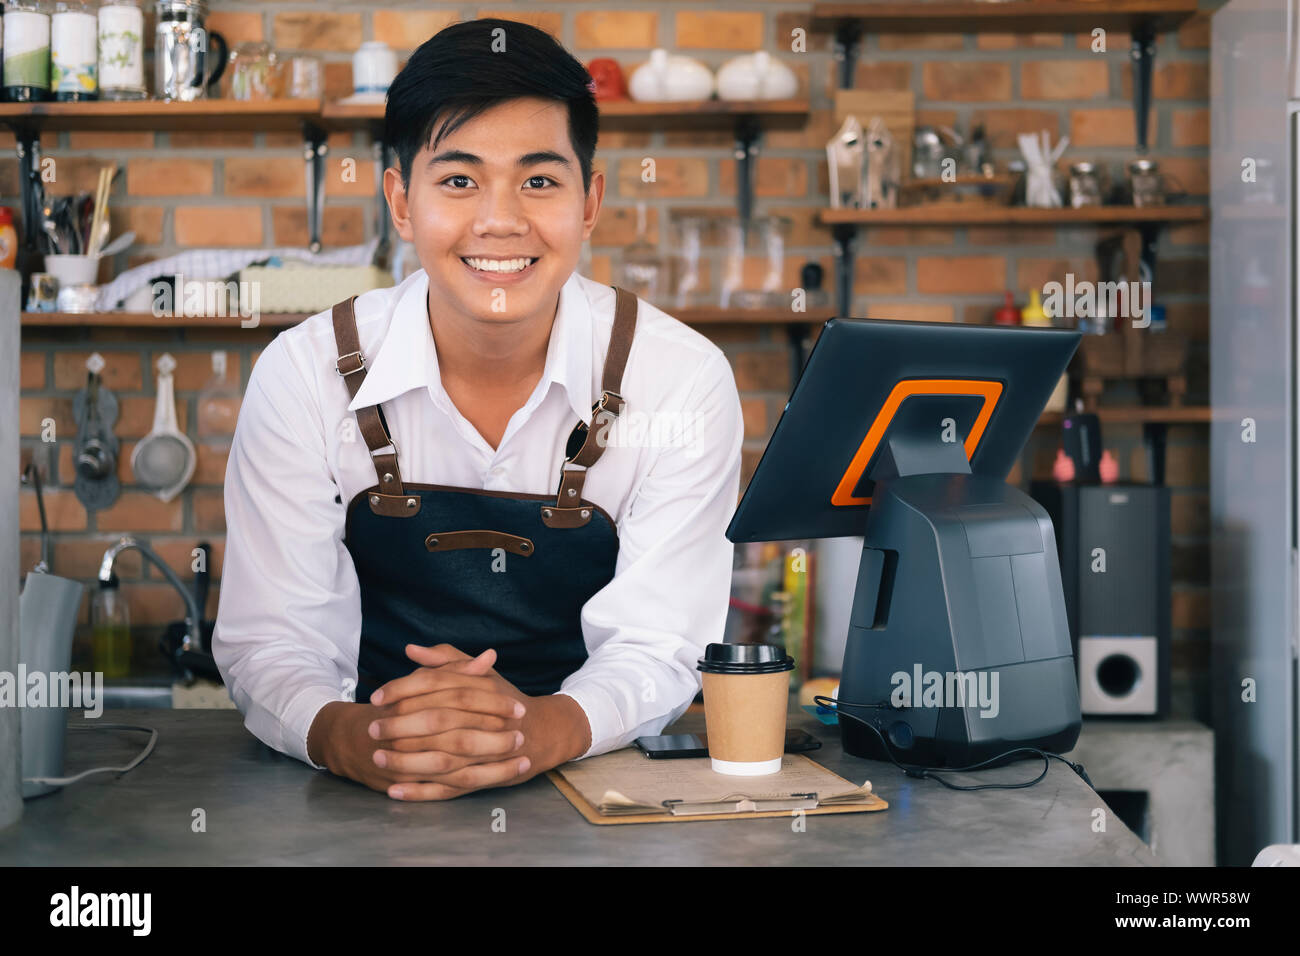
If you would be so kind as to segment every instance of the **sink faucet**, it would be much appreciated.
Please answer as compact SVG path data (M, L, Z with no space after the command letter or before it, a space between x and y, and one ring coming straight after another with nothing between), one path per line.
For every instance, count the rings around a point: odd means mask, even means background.
M204 653L201 628L202 610L198 608L196 599L170 567L147 546L130 536L124 536L106 551L102 559L98 577L100 582L107 583L111 578L116 557L123 551L133 549L138 551L159 569L167 580L183 598L187 612L186 623L187 633L182 643L181 650Z

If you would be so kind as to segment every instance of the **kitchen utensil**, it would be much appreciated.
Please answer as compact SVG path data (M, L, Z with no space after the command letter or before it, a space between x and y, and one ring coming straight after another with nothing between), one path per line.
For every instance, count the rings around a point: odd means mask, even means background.
M1050 147L1050 134L1044 129L1037 138L1031 133L1018 134L1018 145L1027 165L1026 194L1026 205L1030 207L1049 208L1058 208L1062 206L1062 199L1053 180L1053 168L1069 144L1069 136L1062 137L1055 147Z
M206 98L208 86L219 80L227 64L229 49L225 39L218 32L206 30L207 5L201 0L156 0L155 57L155 96L164 100L192 101ZM216 48L215 56L211 52L212 47Z
M1165 200L1162 178L1159 172L1158 164L1155 160L1142 158L1131 161L1127 167L1129 188L1132 204L1137 207L1156 206L1163 205Z
M116 398L102 383L99 375L105 364L102 356L95 352L87 362L87 386L73 398L74 420L79 424L74 450L75 478L74 491L86 509L93 511L108 507L116 500L120 491L120 483L116 471L119 443L112 430L118 416L119 408Z
M650 60L635 69L629 78L628 87L631 98L636 101L653 102L706 100L712 96L715 83L713 73L700 62L684 56L670 55L666 49L656 48L651 53Z
M725 100L751 100L782 99L794 97L798 88L798 81L793 71L781 61L775 59L764 49L753 54L737 57L725 63L716 74L717 98Z
M138 483L152 491L163 502L171 501L184 487L192 477L196 462L196 452L190 439L179 430L174 401L172 374L176 366L175 359L168 353L164 353L157 362L157 400L153 425L149 434L137 444L131 459L132 469Z
M106 245L100 251L100 256L103 257L111 256L126 250L135 240L136 235L133 231L127 231L114 239Z
M25 477L34 487L41 525L41 558L26 578L19 600L19 662L29 674L61 675L70 671L72 638L75 630L84 587L80 582L54 575L50 569L50 544L38 468L33 464L26 469ZM54 706L22 707L20 725L24 800L57 790L56 785L29 783L29 778L57 778L63 776L67 708Z
M200 391L196 399L197 411L197 434L201 437L233 435L240 403L240 392L236 384L227 378L227 354L223 349L212 352L212 376Z
M104 237L101 224L107 221L107 207L113 179L116 173L116 166L101 168L99 173L94 210L89 231L89 239L86 251L86 255L97 255L101 243Z
M674 296L674 303L677 308L685 308L703 304L703 277L701 257L702 249L711 223L707 216L689 213L674 218L673 226L675 234L674 243L677 263Z

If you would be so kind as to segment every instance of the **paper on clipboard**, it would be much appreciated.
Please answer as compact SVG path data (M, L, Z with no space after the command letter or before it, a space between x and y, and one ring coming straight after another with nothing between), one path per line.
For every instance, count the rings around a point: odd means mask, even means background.
M555 770L601 815L614 816L653 813L678 816L704 814L784 811L871 802L872 792L869 780L859 787L799 754L785 754L780 772L759 777L733 777L713 772L709 758L649 759L633 748L629 748L567 764Z

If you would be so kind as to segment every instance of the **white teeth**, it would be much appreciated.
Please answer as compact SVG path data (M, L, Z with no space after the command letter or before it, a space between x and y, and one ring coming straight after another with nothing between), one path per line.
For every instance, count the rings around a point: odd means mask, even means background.
M528 267L533 260L529 258L520 258L505 260L482 259L476 258L466 258L462 260L478 271L486 271L504 273L518 272Z

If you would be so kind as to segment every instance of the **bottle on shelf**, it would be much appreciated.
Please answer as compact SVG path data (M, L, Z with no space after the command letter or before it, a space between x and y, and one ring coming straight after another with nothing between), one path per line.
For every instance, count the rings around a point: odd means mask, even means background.
M1026 326L1049 327L1053 325L1051 318L1047 315L1042 306L1039 290L1035 288L1030 290L1030 299L1026 306L1021 310L1021 323Z
M98 99L98 31L95 4L94 0L57 0L51 21L50 50L51 74L49 83L57 101L82 101Z
M119 581L114 573L107 582L101 581L92 599L90 611L92 638L92 666L94 671L102 672L105 678L118 678L127 676L130 670L131 640L127 603L119 588Z
M994 312L994 325L1019 325L1021 321L1021 310L1014 305L1014 294L1007 290L1004 294L1004 304Z
M5 11L5 34L3 40L3 82L6 100L17 102L45 101L50 95L50 42L51 26L48 8L42 0L10 0Z
M98 75L100 98L106 100L129 101L146 99L148 95L145 83L143 46L144 30L144 15L140 0L102 0L97 13L98 47Z

